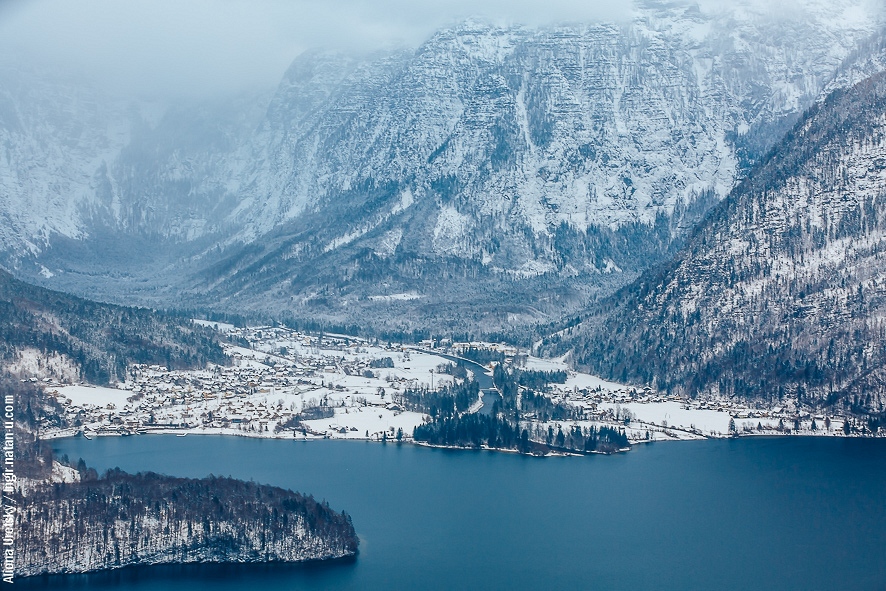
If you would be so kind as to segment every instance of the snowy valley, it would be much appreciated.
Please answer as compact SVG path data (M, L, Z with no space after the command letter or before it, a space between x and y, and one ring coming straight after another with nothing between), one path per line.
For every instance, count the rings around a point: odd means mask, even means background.
M256 3L234 0L207 8L151 5L128 37L164 30L187 46L196 87L198 52L229 68L258 68L259 47L290 51L261 85L186 93L187 81L130 95L111 61L103 84L75 69L0 53L0 335L2 578L42 589L64 584L183 590L207 574L218 589L531 588L840 588L879 589L886 580L883 453L886 442L886 7L881 0L803 0L773 7L763 0L636 0L596 20L456 18L403 44L367 16L384 3L347 3L350 25L386 38L310 49L290 29L296 24L326 30L319 3ZM36 4L0 10L0 51L6 20L41 14ZM211 52L210 27L238 15L237 22ZM133 52L118 59L135 78L149 71ZM155 37L147 61L166 64ZM259 31L248 50L225 51ZM263 563L320 563L275 569Z
M415 428L434 419L411 405L408 391L439 391L455 384L477 379L479 372L492 376L496 361L486 367L459 356L462 351L478 350L499 357L510 371L554 375L554 381L520 387L520 398L543 396L548 402L518 405L520 430L527 430L530 440L550 446L559 432L604 427L622 430L631 444L652 441L783 434L822 435L871 434L864 422L814 411L791 400L774 407L735 398L691 399L605 381L591 375L570 370L563 359L547 360L530 356L510 346L487 343L425 343L421 345L381 344L352 336L307 334L280 327L239 328L210 322L233 340L244 341L250 345L225 347L234 360L230 367L217 366L204 370L172 370L156 365L131 367L127 381L112 387L68 385L45 378L46 390L64 409L68 427L43 429L41 437L167 434L189 435L214 434L293 439L351 439L392 442L412 442ZM490 384L487 389L479 391L463 414L491 413L502 392ZM453 360L461 358L464 371L455 378Z
M3 262L21 276L44 285L114 301L258 311L341 324L357 322L388 330L444 327L481 336L549 323L581 310L671 254L708 208L723 198L833 80L834 73L877 29L884 16L874 3L813 1L803 14L775 18L749 2L702 8L650 1L637 4L628 22L542 28L504 27L471 21L438 32L416 49L361 56L311 50L295 60L273 93L191 105L130 104L69 83L51 86L46 75L10 67L0 71L3 113L0 185L8 198L1 203ZM847 84L874 66L869 63L845 74ZM72 127L58 123L70 114L81 123ZM46 153L43 146L71 146Z

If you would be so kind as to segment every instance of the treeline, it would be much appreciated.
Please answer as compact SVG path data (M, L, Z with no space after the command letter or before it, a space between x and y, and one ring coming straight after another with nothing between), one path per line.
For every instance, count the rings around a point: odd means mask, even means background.
M521 407L523 415L533 417L540 421L545 422L552 420L558 421L574 419L580 418L575 407L559 402L555 403L548 396L529 390L522 392L521 401Z
M567 377L567 372L563 370L546 371L532 370L521 370L518 377L518 385L535 390L544 390L549 384L554 383L562 384L566 382Z
M886 73L881 73L816 105L729 196L699 226L673 261L648 273L604 303L581 325L548 340L548 352L572 350L580 367L626 383L651 384L661 391L695 396L711 394L770 399L794 398L807 407L829 407L849 413L886 419L886 349L878 345L886 340L886 285L877 274L886 253L882 237L886 231L886 186L878 172L886 142L881 118L886 105Z
M288 430L300 431L304 432L308 429L303 423L303 421L333 418L334 414L334 407L322 404L318 406L306 406L298 413L290 417L285 421L278 424L275 428L277 432Z
M46 573L95 571L132 565L197 562L288 562L336 558L354 555L357 550L357 538L349 516L333 511L327 504L288 490L228 478L182 479L150 473L131 475L114 469L98 479L69 484L63 483L37 487L18 499L21 505L16 542L18 575L30 576Z
M573 427L565 432L559 426L556 434L550 425L545 433L538 427L533 429L516 427L505 419L497 416L474 413L450 417L423 424L415 428L413 435L415 440L435 445L475 448L486 448L515 450L523 453L548 453L552 451L571 453L589 453L594 452L611 453L631 446L625 433L609 426Z
M493 382L502 395L501 411L518 420L526 418L542 421L580 419L580 414L577 408L561 402L555 402L549 397L541 393L547 390L550 383L564 383L567 376L565 371L544 372L540 371L529 371L500 365L493 370ZM520 399L520 412L517 411L518 395Z
M409 410L429 415L433 419L450 419L466 411L479 397L479 384L475 381L471 380L456 384L450 384L438 390L434 391L424 388L417 389L409 388L405 389L402 394L395 394L391 399Z
M413 430L413 440L433 445L514 450L524 453L545 454L554 451L570 453L613 452L630 446L625 432L604 426L585 428L575 426L565 434L559 430L555 433L549 425L547 433L540 428L540 423L552 420L576 420L581 418L579 410L569 405L553 402L549 397L519 387L520 370L498 365L493 369L493 382L501 396L489 412L466 413L479 394L479 386L474 380L447 387L438 392L423 390L406 390L400 400L407 409L427 413L432 419ZM558 378L555 372L540 372L532 380Z
M480 448L484 446L499 449L514 449L527 453L532 450L525 430L521 433L507 421L492 415L473 413L456 416L452 416L417 426L414 430L413 437L416 441L437 445Z
M55 398L46 395L41 387L28 382L23 382L6 374L0 373L0 395L13 397L13 426L11 430L6 428L6 421L0 421L0 435L5 440L6 434L12 431L15 457L15 473L17 478L28 478L38 480L44 480L50 477L54 456L51 443L42 441L38 436L41 429L50 428L63 428L68 426L64 410Z
M462 357L483 365L487 365L493 362L503 364L505 360L505 356L504 353L493 349L470 346L464 349L459 352Z
M571 429L564 431L558 425L556 433L551 425L545 430L538 424L531 435L534 440L541 441L554 449L566 451L574 451L611 453L631 446L624 430L606 426L592 426L583 428L574 424Z
M94 571L132 565L193 562L254 562L322 560L355 555L358 542L350 517L311 497L280 488L226 478L186 479L149 473L132 475L116 469L100 476L81 459L72 465L76 470L76 482L50 482L54 462L68 463L66 458L56 459L50 445L38 437L41 427L66 427L63 409L39 387L0 375L0 393L14 398L15 469L18 479L28 479L28 486L20 487L11 497L16 506L16 576Z
M76 364L80 372L80 379L97 384L104 384L125 378L127 366L134 363L158 364L177 369L201 367L210 362L225 365L228 361L214 332L176 316L146 309L99 303L27 284L0 270L0 361L7 366L14 361L23 349L34 349L43 354L57 354L66 356Z
M451 375L456 378L465 379L469 376L464 361L458 359L458 363L446 363L438 365L436 372L444 374Z

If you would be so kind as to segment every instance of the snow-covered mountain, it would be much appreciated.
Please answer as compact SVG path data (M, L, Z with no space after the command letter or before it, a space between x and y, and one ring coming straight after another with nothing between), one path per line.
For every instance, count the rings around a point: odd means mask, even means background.
M68 88L23 90L3 82L0 175L6 261L27 275L42 271L55 285L117 297L126 294L163 301L162 285L190 286L192 302L251 307L352 321L381 306L395 316L422 306L450 318L442 304L498 306L489 326L549 318L582 306L597 289L620 285L669 252L706 208L727 194L742 171L758 159L819 95L843 60L876 30L884 8L859 0L809 1L801 13L775 14L748 2L710 9L682 3L643 1L628 22L533 29L470 22L438 33L417 49L356 58L327 52L309 52L295 61L264 110L261 101L162 111L70 97ZM145 241L152 240L158 256L144 261ZM28 93L39 92L42 101L27 101ZM134 265L118 254L139 255ZM473 324L485 313L463 318Z
M886 352L883 347L886 300L886 82L886 72L881 72L847 90L838 90L814 107L748 178L704 220L673 261L646 275L616 295L603 311L554 339L566 338L579 363L624 379L652 382L671 392L796 399L809 404L838 404L851 411L882 413L886 407Z
M0 71L0 191L0 244L5 252L22 255L39 253L46 247L52 235L62 235L76 239L86 238L87 228L81 216L81 207L100 201L94 181L97 174L115 160L130 141L131 123L124 110L104 108L101 97L87 87L72 80L53 75L51 79L7 64ZM103 208L113 210L116 204L106 203Z
M708 190L722 196L732 188L744 134L802 112L814 99L845 56L873 31L871 20L843 19L851 3L822 4L801 19L764 16L739 7L706 14L694 6L648 3L631 24L564 27L539 31L471 23L439 33L417 50L356 64L336 55L303 55L286 75L261 132L256 164L241 189L244 198L236 212L256 236L305 211L353 196L365 202L366 187L386 187L388 207L376 221L359 219L355 228L342 224L339 243L351 241L411 204L430 200L437 202L429 252L495 259L478 219L490 219L497 228L521 226L536 236L550 236L560 223L583 231L592 225L614 228L636 221L651 224L659 213L670 214L677 203L689 201ZM525 268L506 261L501 267L530 272L553 269L557 263L539 252L523 261Z

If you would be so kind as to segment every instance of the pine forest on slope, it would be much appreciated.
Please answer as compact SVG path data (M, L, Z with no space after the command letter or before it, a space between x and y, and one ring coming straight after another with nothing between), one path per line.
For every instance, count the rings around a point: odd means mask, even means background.
M417 326L488 333L557 319L623 284L676 249L691 226L817 97L843 59L874 32L883 12L867 13L857 1L811 2L807 11L789 18L758 13L741 4L709 9L651 1L638 3L631 22L537 29L496 27L473 22L440 32L417 49L360 57L312 51L295 60L271 99L262 96L173 108L115 103L71 81L51 83L15 68L3 69L0 90L0 135L8 148L0 156L0 185L9 197L1 204L3 260L19 274L51 286L119 301L261 310L274 314L408 330ZM73 112L81 125L63 123Z
M204 367L208 362L227 365L228 361L214 332L191 323L188 319L146 309L98 303L67 294L25 284L0 269L0 372L46 375L67 380L83 380L95 384L104 384L125 379L127 367L135 362L186 368Z
M682 251L670 262L646 274L614 296L602 310L574 328L551 339L561 349L574 348L575 362L601 374L641 383L651 383L666 391L695 395L720 394L779 399L787 396L812 405L837 405L849 411L883 413L886 402L886 325L883 320L886 307L886 102L886 71L836 93L812 108L770 155L695 230Z

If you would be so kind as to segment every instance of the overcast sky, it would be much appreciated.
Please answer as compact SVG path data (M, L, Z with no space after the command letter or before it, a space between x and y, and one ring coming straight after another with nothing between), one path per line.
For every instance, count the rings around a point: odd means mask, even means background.
M625 18L630 0L284 0L0 0L0 56L15 56L86 74L107 88L126 94L208 96L249 88L272 88L293 59L307 48L321 46L354 50L370 50L400 45L417 46L439 28L475 16L492 22L543 25L559 22L595 22ZM769 6L822 0L749 0ZM708 5L735 0L701 0Z
M321 46L354 50L369 50L395 46L416 46L441 27L474 16L494 21L535 25L566 21L596 21L617 18L627 3L589 0L451 0L432 2L415 0L0 0L0 53L26 57L84 73L106 86L126 93L207 95L249 87L274 86L291 61L306 48Z

